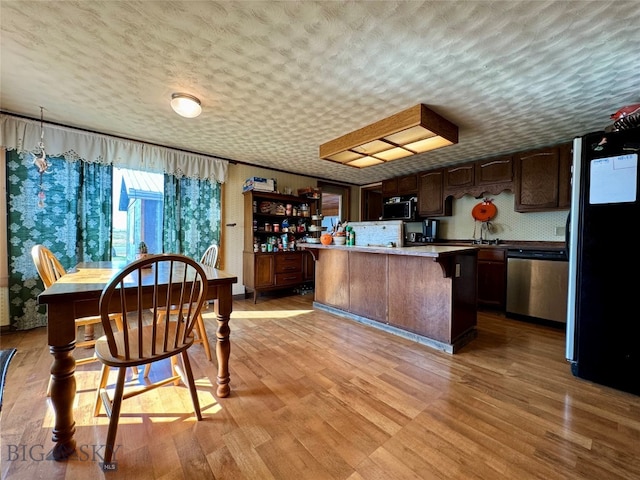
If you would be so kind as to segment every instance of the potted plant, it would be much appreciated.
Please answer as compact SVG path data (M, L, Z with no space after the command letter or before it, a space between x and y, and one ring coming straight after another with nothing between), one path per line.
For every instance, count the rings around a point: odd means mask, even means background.
M143 241L139 243L138 248L138 253L136 256L137 259L141 259L146 257L148 254L148 249L145 242L144 243Z

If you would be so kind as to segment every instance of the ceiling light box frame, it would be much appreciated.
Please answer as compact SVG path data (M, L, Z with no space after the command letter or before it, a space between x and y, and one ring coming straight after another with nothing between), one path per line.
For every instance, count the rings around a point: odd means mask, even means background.
M319 149L320 158L345 165L360 168L376 165L458 143L458 127L430 109L422 103L401 112L335 139L321 145Z

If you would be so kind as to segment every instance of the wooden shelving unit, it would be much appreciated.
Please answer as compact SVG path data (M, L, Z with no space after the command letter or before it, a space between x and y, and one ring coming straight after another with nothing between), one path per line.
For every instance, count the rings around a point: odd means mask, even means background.
M314 215L319 214L319 198L253 191L244 192L244 215L245 221L243 263L243 280L245 288L253 292L255 303L259 292L264 291L290 288L313 280L313 263L308 261L309 252L297 250L295 246L306 236L316 232L308 232Z

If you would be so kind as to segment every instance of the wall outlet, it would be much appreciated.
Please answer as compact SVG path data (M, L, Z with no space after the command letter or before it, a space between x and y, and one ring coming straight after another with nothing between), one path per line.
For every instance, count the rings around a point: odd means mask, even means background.
M555 229L555 235L558 236L565 236L566 231L566 227L564 226L556 226Z

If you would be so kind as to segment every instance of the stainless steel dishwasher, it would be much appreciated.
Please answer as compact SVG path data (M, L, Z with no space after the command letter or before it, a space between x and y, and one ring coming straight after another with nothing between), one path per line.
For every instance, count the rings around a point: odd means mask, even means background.
M566 323L568 276L568 262L565 250L543 250L509 249L507 253L507 290L506 313L508 317L547 322Z

